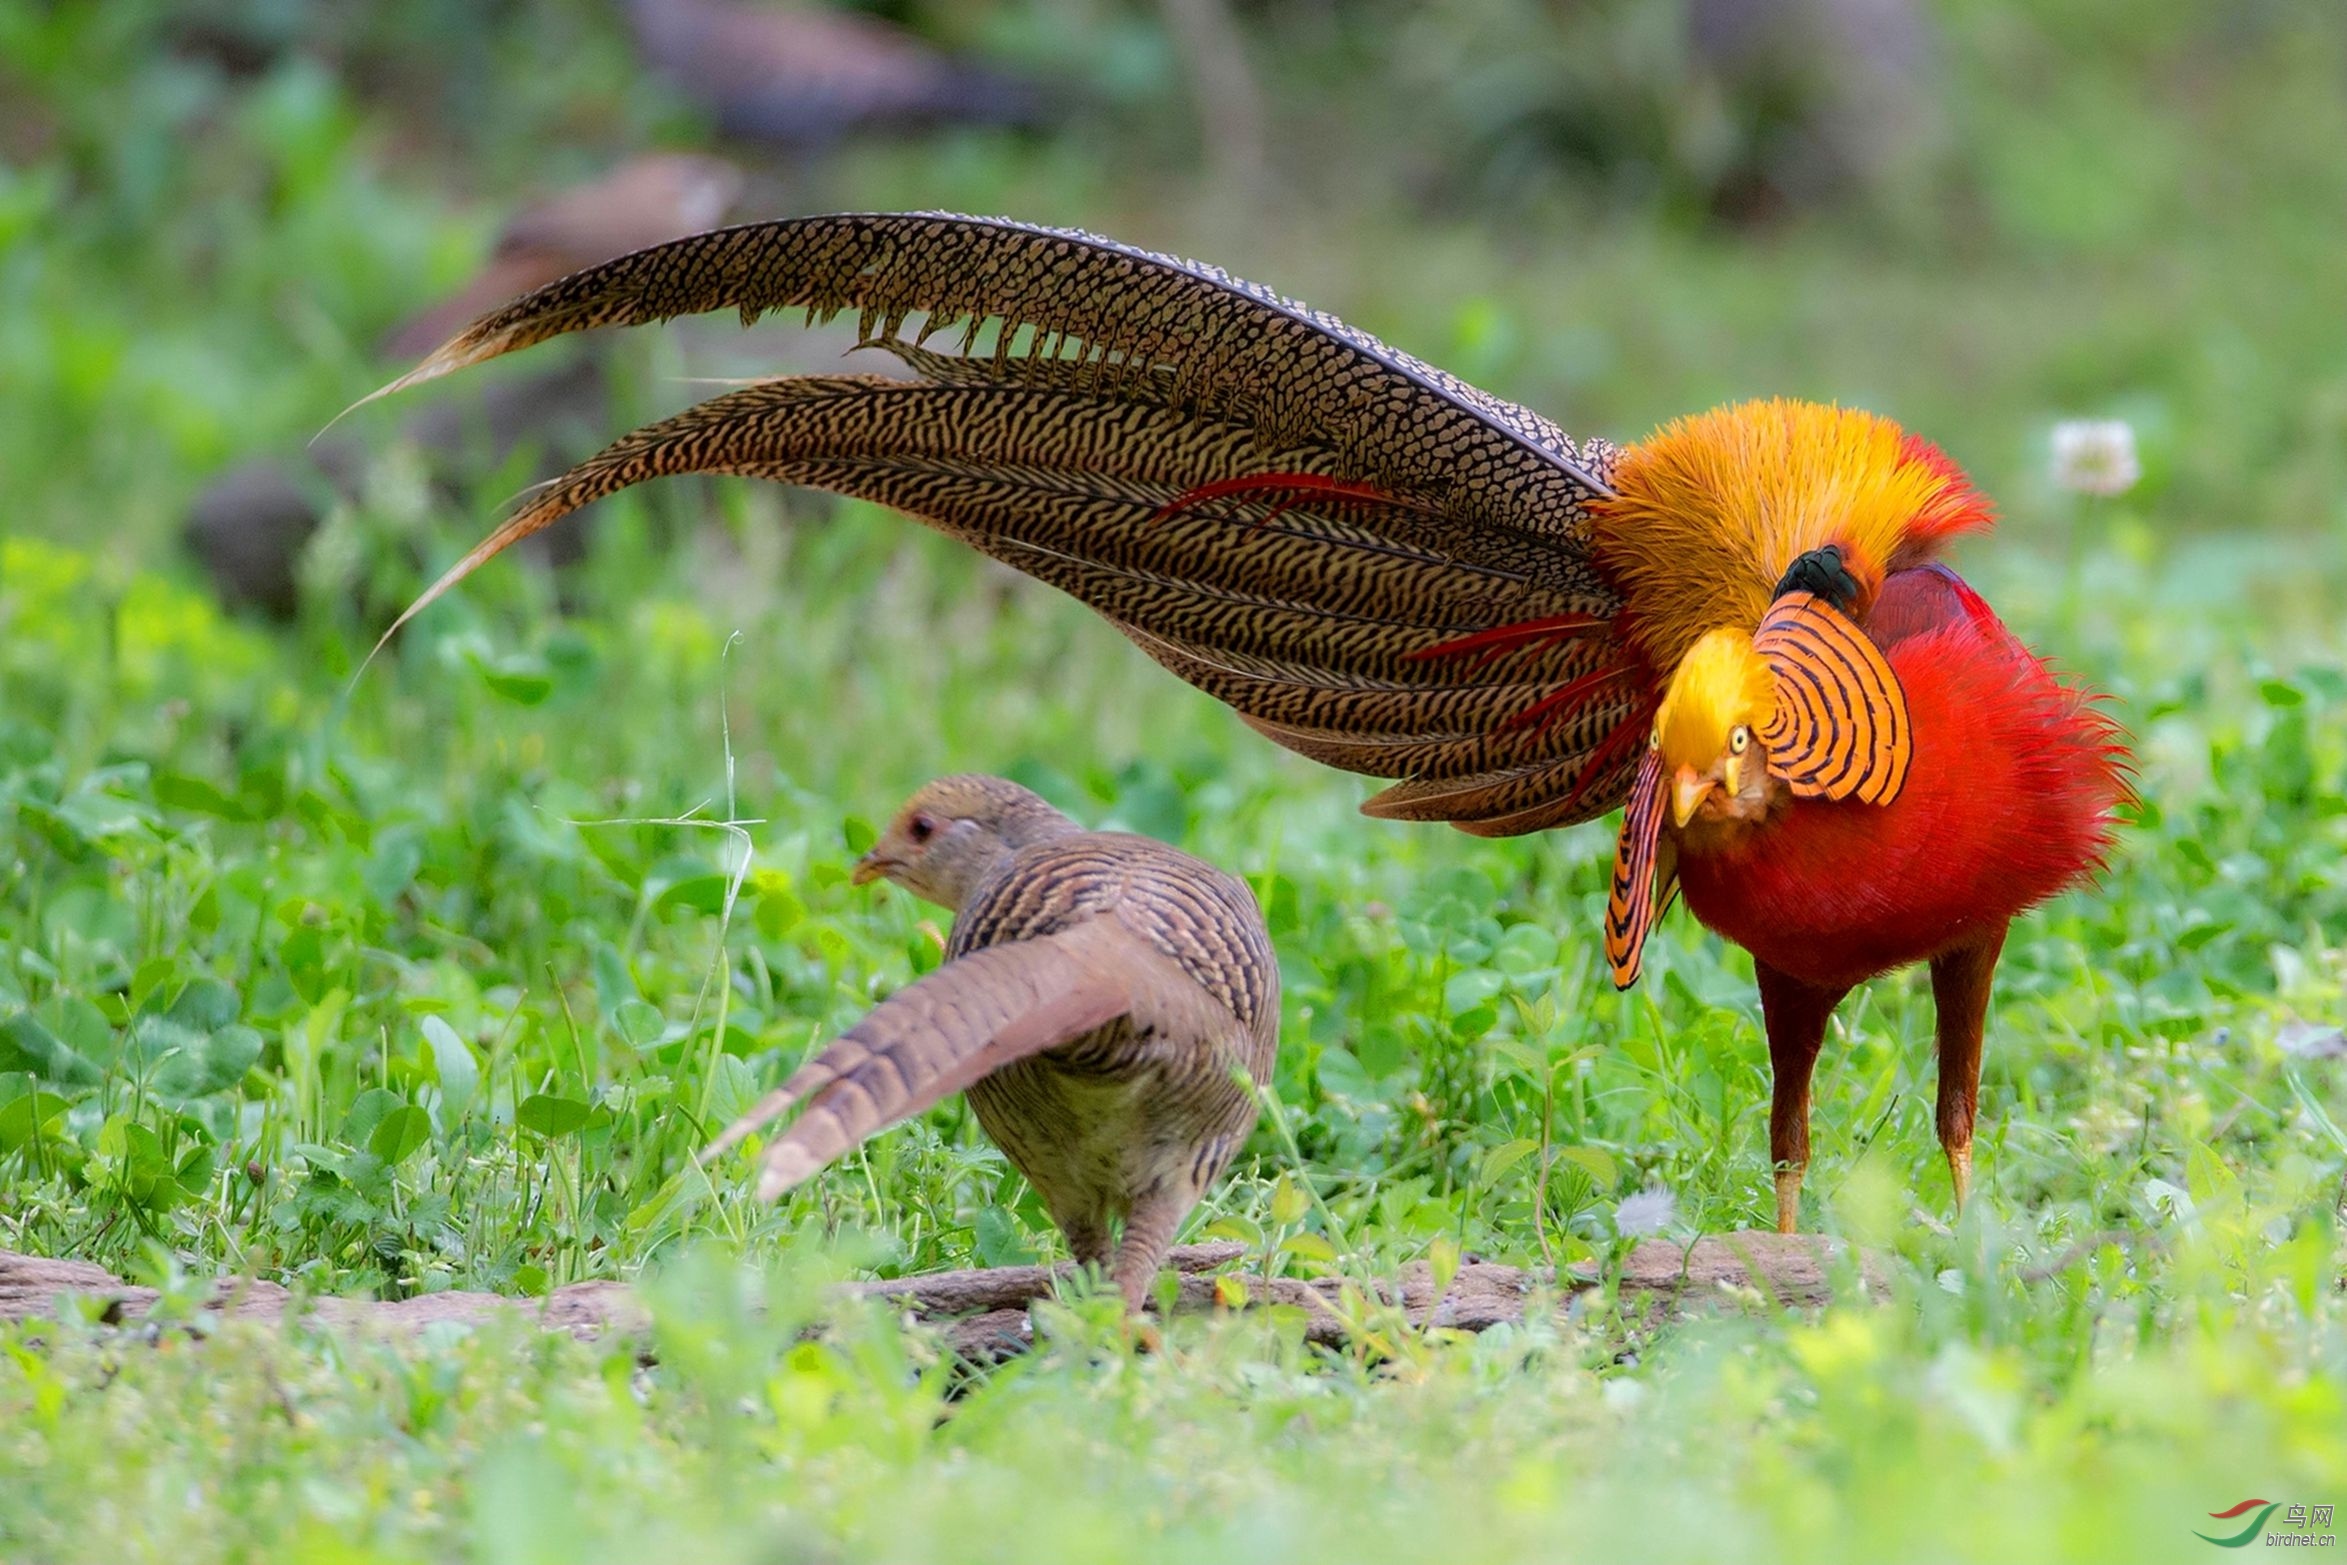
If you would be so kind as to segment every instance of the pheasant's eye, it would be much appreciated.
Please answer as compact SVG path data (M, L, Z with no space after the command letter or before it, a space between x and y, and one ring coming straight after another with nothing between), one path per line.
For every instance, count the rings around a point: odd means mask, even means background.
M1729 739L1729 746L1732 754L1741 755L1748 749L1751 737L1748 727L1739 725L1732 730Z
M909 835L915 843L923 843L930 839L936 829L936 822L924 813L912 817L907 828Z
M1658 724L1650 733L1649 742L1649 750L1659 750L1660 746L1661 731Z

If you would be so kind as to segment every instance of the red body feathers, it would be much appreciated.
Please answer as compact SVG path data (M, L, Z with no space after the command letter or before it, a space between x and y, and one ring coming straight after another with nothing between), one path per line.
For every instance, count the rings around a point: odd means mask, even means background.
M1880 808L1826 800L1792 800L1767 822L1739 833L1688 832L1679 841L1678 876L1688 906L1702 922L1794 978L1836 989L1981 938L2100 866L2125 789L2118 729L2080 692L2063 684L2005 628L1988 605L1945 566L1934 565L1892 573L1866 622L1905 688L1914 734L1915 764L1898 799Z

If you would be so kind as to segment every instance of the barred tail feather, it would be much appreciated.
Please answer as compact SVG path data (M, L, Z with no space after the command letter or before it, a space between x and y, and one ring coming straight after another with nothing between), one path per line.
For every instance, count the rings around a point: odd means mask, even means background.
M878 1007L721 1133L702 1155L706 1162L803 1102L798 1120L760 1155L759 1199L774 1199L881 1129L925 1110L1004 1066L1080 1038L1126 1012L1133 1003L1111 931L1096 923L1057 934L969 953L900 991Z
M824 488L896 507L1088 603L1171 670L1229 704L1274 740L1331 765L1434 785L1474 778L1453 819L1582 818L1610 809L1620 787L1590 788L1590 759L1633 711L1636 691L1601 689L1624 667L1599 603L1542 588L1510 547L1467 553L1450 518L1403 501L1274 481L1198 493L1239 473L1316 459L1312 452L1265 452L1252 432L1144 404L1114 403L1063 389L913 383L847 375L755 382L634 433L542 489L420 596L386 637L495 554L589 502L650 478L690 472L734 473ZM1492 626L1539 625L1538 635L1487 641Z

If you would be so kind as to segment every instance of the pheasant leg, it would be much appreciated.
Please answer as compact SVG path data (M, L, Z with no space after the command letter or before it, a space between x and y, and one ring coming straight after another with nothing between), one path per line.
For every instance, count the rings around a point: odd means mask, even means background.
M1110 1273L1131 1312L1138 1314L1146 1303L1179 1224L1196 1199L1194 1192L1155 1188L1136 1196L1126 1220L1121 1242Z
M1848 990L1844 988L1821 988L1804 983L1764 963L1755 963L1772 1066L1771 1155L1774 1171L1778 1232L1792 1233L1798 1230L1799 1197L1809 1156L1809 1123L1812 1077L1830 1015Z
M1938 1078L1936 1114L1938 1136L1948 1163L1957 1213L1961 1214L1968 1198L1973 1165L1972 1147L1982 1061L1985 1021L1994 973L2007 932L2002 925L1983 941L1937 955L1930 965L1937 1014Z

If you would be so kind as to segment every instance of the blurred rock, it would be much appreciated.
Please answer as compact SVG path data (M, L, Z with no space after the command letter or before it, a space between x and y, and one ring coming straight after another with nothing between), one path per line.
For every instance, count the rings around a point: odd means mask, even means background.
M299 457L253 459L223 472L196 498L182 533L186 546L210 578L222 603L286 618L298 608L302 554L332 505L359 498L371 452L382 442L353 436L324 438ZM610 431L606 376L600 358L586 354L560 369L500 380L470 394L459 388L418 412L402 427L399 439L420 453L434 481L456 497L470 481L527 451L533 454L532 479L549 478L600 447ZM558 565L577 558L585 548L585 532L566 527L545 533L540 559Z
M230 607L252 607L278 619L292 618L298 605L298 568L300 555L341 486L322 471L328 457L347 458L349 451L317 452L318 462L306 469L272 457L252 459L222 473L194 500L183 533L188 550L204 568L219 599Z
M1806 206L1889 178L1936 134L1940 85L1931 27L1917 0L1687 0L1687 37L1693 65L1716 84L1734 150L1712 177L1714 207L1725 217L1765 216L1780 208Z
M819 146L855 131L952 123L1029 127L1049 120L1051 104L1039 84L1001 70L954 58L906 31L877 19L803 5L745 0L628 0L628 14L642 59L674 87L701 107L727 136L797 148Z
M388 356L410 360L431 351L480 314L544 284L607 259L674 238L719 226L742 194L741 171L719 158L688 154L651 154L630 159L595 181L567 189L523 210L506 224L484 269L456 294L405 322L386 339L383 350Z
M1622 0L1561 4L1540 0L1458 0L1446 8L1390 6L1398 21L1380 41L1385 65L1406 101L1410 133L1395 155L1413 184L1446 201L1469 193L1507 205L1557 177L1626 205L1746 222L1861 196L1892 196L1915 181L1942 140L1944 73L1925 0Z
M2294 1019L2280 1026L2276 1035L2276 1043L2283 1053L2293 1058L2305 1060L2347 1058L2347 1033L2336 1027Z

